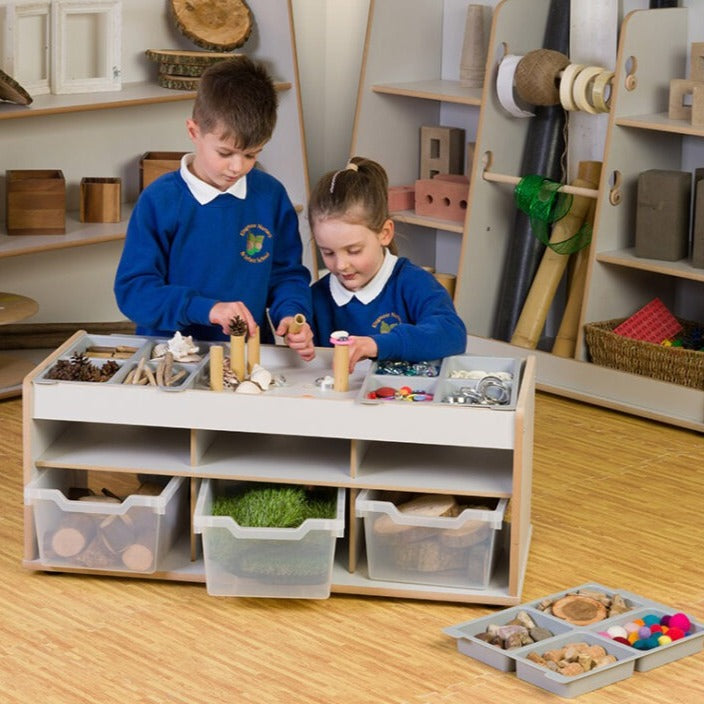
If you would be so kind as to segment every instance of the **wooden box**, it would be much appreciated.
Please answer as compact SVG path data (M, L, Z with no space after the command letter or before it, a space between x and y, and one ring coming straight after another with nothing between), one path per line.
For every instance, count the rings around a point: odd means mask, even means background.
M188 152L179 152L151 151L144 154L141 159L140 164L140 190L142 190L153 181L160 176L171 171L179 170L181 158Z
M116 177L83 177L80 183L80 221L90 223L116 223L121 221L121 179Z
M65 180L62 170L6 170L6 227L8 235L31 235L64 234L66 215Z

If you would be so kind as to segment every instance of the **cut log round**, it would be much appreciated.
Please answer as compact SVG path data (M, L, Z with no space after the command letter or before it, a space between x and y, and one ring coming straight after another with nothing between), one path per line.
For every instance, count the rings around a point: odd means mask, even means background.
M157 77L157 82L159 86L170 89L176 90L195 91L197 90L200 78L166 75L159 74Z
M219 61L231 58L238 55L231 52L193 51L174 49L147 49L144 54L151 60L159 64L162 71L161 66L166 65L173 67L179 66L184 67L189 67L198 66L204 68ZM181 73L175 70L168 72ZM187 75L183 73L180 75Z
M130 570L136 572L144 572L148 570L152 567L154 556L152 550L143 544L135 543L125 549L121 556L123 564Z
M189 0L170 0L171 11L178 29L186 37L202 48L213 50L227 50L242 46L250 36L252 29L252 16L249 8L244 0L200 0L196 2Z
M30 105L34 100L21 85L7 74L0 69L0 100L4 100L21 105Z
M75 557L85 549L94 536L96 527L94 519L86 514L67 515L52 536L51 541L51 548L56 555L63 558Z
M552 606L552 611L553 615L563 619L574 625L581 626L588 625L607 618L607 611L605 606L594 598L576 594L571 594L563 597L554 602Z

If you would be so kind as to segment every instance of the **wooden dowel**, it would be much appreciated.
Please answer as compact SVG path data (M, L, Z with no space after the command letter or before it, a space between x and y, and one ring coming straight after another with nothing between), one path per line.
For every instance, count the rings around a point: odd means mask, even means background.
M224 353L224 347L219 345L215 345L210 348L210 359L209 378L211 391L222 391L224 387L223 377Z
M256 330L254 335L250 335L247 339L247 370L250 375L254 366L260 363L260 328L257 326Z
M482 174L483 179L488 181L507 184L516 185L520 184L521 178L514 176L492 172L485 169ZM590 198L597 198L599 194L599 190L595 189L569 185L561 185L557 191Z
M293 320L289 326L287 332L292 334L298 333L306 322L306 319L304 315L299 313L294 316Z

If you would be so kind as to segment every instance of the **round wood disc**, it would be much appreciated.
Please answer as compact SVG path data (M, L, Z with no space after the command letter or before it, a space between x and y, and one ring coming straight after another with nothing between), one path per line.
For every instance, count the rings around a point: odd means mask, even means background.
M206 49L217 50L233 49L243 45L249 37L252 29L252 16L249 8L244 0L201 0L197 3L190 0L170 0L171 11L179 31L198 46Z
M552 608L553 615L563 619L574 625L581 626L585 626L604 619L607 617L607 611L605 606L594 598L576 594L564 596L553 603Z
M33 99L21 85L7 74L0 69L0 100L4 100L21 105L28 105L32 103Z

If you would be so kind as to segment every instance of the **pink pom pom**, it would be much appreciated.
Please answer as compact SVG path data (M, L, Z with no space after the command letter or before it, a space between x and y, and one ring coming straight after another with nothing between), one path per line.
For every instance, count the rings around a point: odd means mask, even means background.
M669 623L670 628L674 627L679 628L686 633L691 627L691 623L688 617L683 613L679 612L671 616Z

